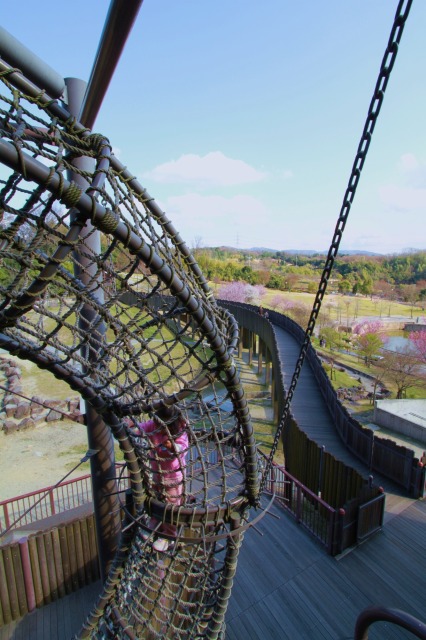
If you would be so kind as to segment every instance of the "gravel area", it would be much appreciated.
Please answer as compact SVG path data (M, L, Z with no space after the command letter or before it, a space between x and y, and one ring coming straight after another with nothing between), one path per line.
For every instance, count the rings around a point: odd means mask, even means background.
M87 434L85 426L69 420L55 420L51 422L42 422L35 427L21 430L6 434L1 428L1 422L6 419L4 411L0 415L0 501L53 485L59 482L73 467L77 465L87 450ZM14 362L21 372L20 382L22 386L22 394L29 399L36 395L44 400L51 399L62 400L67 397L75 395L66 384L56 379L48 371L42 371L28 361L20 360L0 350L0 357ZM77 477L88 473L88 463L73 472L69 477ZM0 411L3 404L4 391L0 389ZM2 374L1 379L2 386L7 385L7 381Z
M0 501L29 492L38 490L57 483L67 474L70 469L77 465L87 450L87 441L86 426L68 421L61 421L47 424L34 428L5 435L3 431L0 432L0 459L1 463L0 486ZM88 473L87 464L74 472L70 477L77 477Z

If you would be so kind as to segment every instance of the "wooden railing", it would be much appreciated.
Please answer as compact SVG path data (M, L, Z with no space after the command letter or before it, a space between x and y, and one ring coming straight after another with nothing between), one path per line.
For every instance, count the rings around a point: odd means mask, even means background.
M92 513L82 516L73 511L67 520L66 513L60 524L47 530L25 536L25 530L19 540L0 546L0 626L9 622L99 579L98 556L94 518ZM348 510L333 508L279 465L272 464L265 489L266 493L273 494L285 510L304 528L322 544L330 555L336 555L354 543L354 536L361 535L363 539L381 525L383 518L383 502L374 501L372 505L364 505L364 510L358 509L358 505L350 504ZM26 524L91 502L90 475L65 482L57 487L50 487L0 503L5 514L16 518L24 510ZM363 513L362 521L357 528L356 512ZM28 511L29 505L38 503L37 508ZM209 461L216 463L214 450ZM123 488L128 479L123 478Z
M341 532L343 528L343 510L336 510L292 476L283 467L273 464L269 474L265 489L269 493L274 494L283 508L295 518L296 522L302 526L324 546L330 555L337 555L341 550Z
M91 476L88 474L83 476L35 491L12 498L0 502L0 534L6 530L18 528L83 505L92 502L92 491ZM123 468L123 464L117 464L117 477Z
M0 548L0 626L7 624L38 608L50 603L100 579L94 515L91 514L82 518L77 518L51 530L26 537Z
M358 499L351 500L341 508L334 508L289 473L285 468L274 463L270 471L265 488L267 492L274 495L284 509L295 518L296 522L302 526L322 544L330 555L335 556L357 543L362 541L379 530L383 524L385 500L385 494L381 492L371 498L368 487Z
M315 350L312 345L308 348L306 356L331 415L337 432L347 448L370 469L392 480L405 489L414 498L424 497L426 474L425 469L409 447L401 446L388 439L375 435L372 430L362 425L352 417L340 401L329 379ZM235 317L240 325L257 334L262 339L269 349L278 391L278 402L279 414L281 416L285 400L285 391L279 356L272 326L258 313L259 308L253 305L218 300L220 304L228 309ZM304 337L304 330L290 318L275 311L269 310L269 320L292 335L298 343L302 344Z

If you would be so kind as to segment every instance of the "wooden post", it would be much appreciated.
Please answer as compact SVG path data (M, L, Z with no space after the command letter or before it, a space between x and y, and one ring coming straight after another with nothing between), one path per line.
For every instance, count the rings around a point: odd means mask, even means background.
M32 612L36 607L36 601L34 585L32 574L28 543L28 538L23 537L19 541L19 547L22 565L27 603L28 612Z
M246 332L248 333L249 353L248 364L250 365L252 364L253 356L253 333L249 330Z
M266 349L265 356L265 384L270 386L271 382L271 377L272 377L271 373L271 369L272 369L268 351Z
M263 370L263 343L260 337L259 338L258 358L258 374L261 375Z

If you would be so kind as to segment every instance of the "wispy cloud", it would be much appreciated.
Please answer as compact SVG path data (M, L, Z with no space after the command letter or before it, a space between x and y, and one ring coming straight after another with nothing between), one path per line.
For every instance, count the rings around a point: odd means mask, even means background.
M411 210L415 211L426 208L426 163L421 161L413 153L406 153L400 157L398 165L399 178L397 183L384 185L379 190L379 194L380 198L384 204L393 209L407 212Z
M208 153L204 156L189 154L182 155L178 160L174 160L161 164L143 175L143 179L163 183L178 183L197 184L201 186L229 186L253 183L264 180L267 174L256 169L241 160L226 157L222 152L217 151Z
M168 216L186 241L197 236L202 237L203 243L207 246L223 244L234 244L236 236L256 235L253 230L258 229L257 236L264 225L268 225L269 214L264 204L255 197L244 195L238 195L229 198L219 195L211 195L207 196L194 193L178 196L173 196L161 203Z
M411 210L417 210L426 208L426 188L416 188L407 186L389 185L385 185L379 189L379 194L381 199L384 204L394 209L407 212Z

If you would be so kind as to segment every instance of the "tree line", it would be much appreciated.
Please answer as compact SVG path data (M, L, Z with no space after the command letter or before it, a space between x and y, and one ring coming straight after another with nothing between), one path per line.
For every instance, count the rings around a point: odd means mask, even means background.
M254 252L229 249L198 248L194 250L196 259L208 280L215 282L229 282L240 281L252 285L261 285L269 289L284 291L302 291L315 293L325 259L325 255L296 255L283 252ZM400 299L409 303L426 299L426 250L389 256L343 255L336 259L331 282L333 288L340 293L348 293L368 295L376 295L389 299Z

